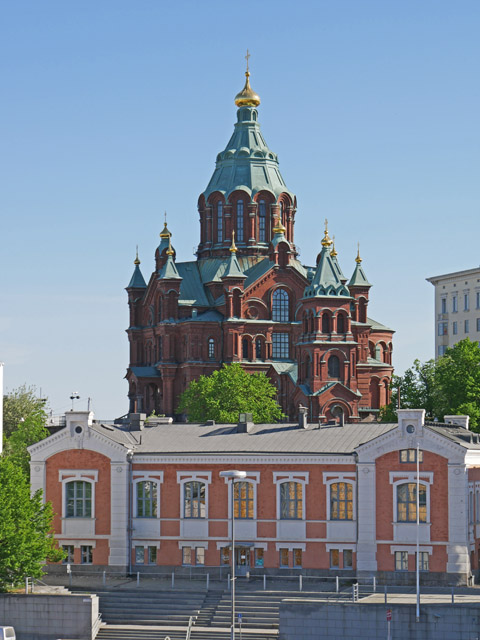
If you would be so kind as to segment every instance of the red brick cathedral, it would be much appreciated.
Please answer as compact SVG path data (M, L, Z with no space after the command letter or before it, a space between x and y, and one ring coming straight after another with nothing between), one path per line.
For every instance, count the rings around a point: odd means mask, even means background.
M200 237L196 261L177 262L171 234L165 223L155 255L155 270L146 285L137 256L133 275L127 289L130 312L130 363L128 369L130 411L175 415L179 396L191 380L211 373L225 363L239 362L246 371L266 373L278 389L278 401L286 415L296 418L300 404L307 408L309 421L340 419L351 421L372 418L389 399L389 384L392 373L392 330L368 317L369 284L359 254L350 280L344 276L326 226L315 266L305 266L298 260L294 237L294 229L297 206L296 196L289 191L280 173L278 159L265 143L258 121L259 96L250 88L248 68L245 86L235 99L238 110L234 132L225 149L217 155L215 171L206 189L199 197Z

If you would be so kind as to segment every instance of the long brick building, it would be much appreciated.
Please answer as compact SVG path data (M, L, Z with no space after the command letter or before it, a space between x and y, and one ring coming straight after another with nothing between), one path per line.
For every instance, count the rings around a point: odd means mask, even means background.
M310 573L314 575L366 575L397 583L414 579L417 529L422 583L464 583L477 571L480 540L480 446L478 435L468 431L468 416L445 416L446 424L426 423L424 410L399 410L399 424L363 423L329 426L289 424L277 425L208 425L168 423L160 418L145 425L135 415L127 425L98 424L88 412L67 412L65 428L30 447L32 490L42 489L55 510L54 533L77 570L152 571L224 568L226 573L230 559L230 491L220 471L238 469L246 472L245 482L237 483L233 508L236 520L236 562L239 573L269 574ZM417 528L417 446L419 457L419 524Z
M278 388L278 399L284 413L295 419L300 404L307 407L309 420L324 421L341 417L346 421L358 421L375 415L381 406L389 401L389 384L392 373L392 330L367 317L370 287L358 253L350 280L344 276L326 226L317 258L310 267L299 262L294 236L297 207L297 197L288 189L279 169L278 158L265 143L258 121L259 96L251 89L247 70L245 88L234 98L238 109L234 132L224 150L218 154L214 173L206 189L199 197L200 240L195 261L177 262L171 234L166 222L155 255L155 269L146 284L137 255L134 272L128 287L130 360L128 371L130 411L175 415L179 395L191 381L220 367L222 363L240 362L246 370L266 373ZM181 227L177 219L172 226Z

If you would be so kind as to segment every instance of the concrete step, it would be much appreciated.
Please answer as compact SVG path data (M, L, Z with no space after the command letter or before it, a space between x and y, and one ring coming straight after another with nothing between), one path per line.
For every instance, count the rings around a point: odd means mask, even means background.
M130 627L119 628L107 625L102 627L97 636L97 640L165 640L166 636L172 640L185 640L187 629L176 629L168 628L160 629L156 627L137 629ZM193 626L191 634L191 640L230 640L230 631L227 629L206 629L208 628L197 629ZM277 640L279 634L273 633L266 633L259 631L246 631L242 629L242 640ZM235 636L239 638L239 629L237 629Z

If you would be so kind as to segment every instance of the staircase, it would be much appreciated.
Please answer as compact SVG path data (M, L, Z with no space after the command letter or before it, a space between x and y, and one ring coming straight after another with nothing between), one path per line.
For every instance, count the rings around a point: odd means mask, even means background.
M185 640L186 636L186 629L176 630L161 630L149 628L148 627L142 630L134 629L117 629L107 626L102 628L96 637L96 640L164 640L168 637L171 640ZM191 640L230 640L230 631L209 629L198 629L192 628ZM247 633L242 633L242 640L277 640L277 634ZM235 637L239 638L239 632L237 629Z

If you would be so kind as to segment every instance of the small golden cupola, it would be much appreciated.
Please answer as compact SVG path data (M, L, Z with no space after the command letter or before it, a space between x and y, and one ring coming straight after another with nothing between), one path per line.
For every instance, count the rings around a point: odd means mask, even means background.
M237 107L255 107L259 106L260 102L260 97L252 89L250 85L249 79L250 75L249 68L249 59L250 55L247 49L246 61L247 59L247 66L245 74L246 78L245 85L241 92L238 93L235 97L235 103Z

